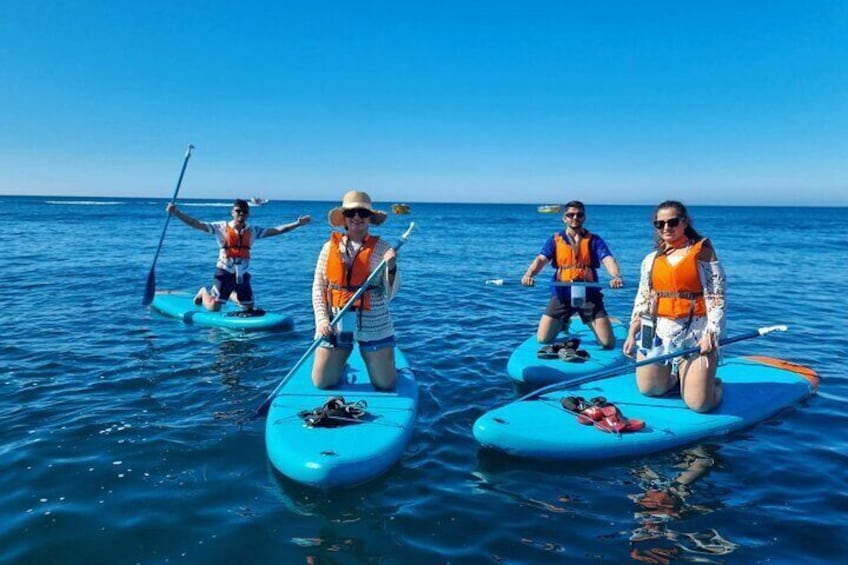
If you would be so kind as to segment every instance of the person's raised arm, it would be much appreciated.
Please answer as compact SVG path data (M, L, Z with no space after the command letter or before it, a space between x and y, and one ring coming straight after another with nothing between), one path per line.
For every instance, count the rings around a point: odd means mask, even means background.
M189 226L205 232L208 231L205 223L192 217L178 209L174 203L169 203L166 208L166 212L176 217Z
M311 222L311 216L307 215L297 217L296 221L266 229L264 236L267 237L283 234L291 231L299 227L307 224Z

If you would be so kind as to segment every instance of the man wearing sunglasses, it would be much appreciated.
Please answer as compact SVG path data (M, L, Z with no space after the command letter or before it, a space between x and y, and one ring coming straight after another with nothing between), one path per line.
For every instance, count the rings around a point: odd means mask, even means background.
M250 274L248 270L253 242L260 239L286 233L309 223L312 218L308 215L300 216L293 222L270 228L248 225L247 221L250 211L248 203L241 199L236 199L231 210L232 221L204 222L192 217L178 209L175 204L169 203L166 208L167 213L174 215L186 224L196 229L214 235L219 247L214 283L211 291L202 286L194 298L195 304L202 304L207 310L216 311L231 297L247 311L252 310L254 302Z
M556 269L553 281L562 285L552 286L550 301L540 320L537 332L537 340L541 343L551 343L562 329L567 330L570 317L577 312L587 326L591 327L599 344L606 349L615 347L615 337L603 301L603 294L599 288L568 286L574 282L597 282L597 269L602 263L611 277L610 288L620 288L625 285L618 265L603 239L583 228L586 218L584 203L575 200L566 204L563 219L566 228L550 237L545 243L540 253L534 258L522 279L522 285L533 286L537 274L550 262Z

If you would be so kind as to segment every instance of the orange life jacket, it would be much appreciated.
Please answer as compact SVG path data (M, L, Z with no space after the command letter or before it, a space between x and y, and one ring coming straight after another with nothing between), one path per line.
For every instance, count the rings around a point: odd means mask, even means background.
M250 258L251 237L250 230L246 228L240 233L234 229L229 225L227 225L224 248L226 252L227 257L231 258L248 259Z
M703 295L703 289L698 270L698 256L706 238L691 245L686 255L677 264L673 265L669 262L666 254L658 252L654 259L650 279L650 286L656 299L655 314L657 316L675 319L687 318L706 315L706 306Z
M590 243L592 236L591 232L585 231L579 245L569 243L559 232L554 235L556 250L557 280L561 282L581 281L594 282L595 276L592 266L592 261L590 249Z
M370 274L370 258L380 237L374 236L367 236L360 249L349 264L345 261L345 257L339 247L344 234L335 230L331 235L329 254L326 266L326 275L328 282L328 303L334 308L342 308L367 279ZM353 309L370 310L370 294L366 290L353 306Z

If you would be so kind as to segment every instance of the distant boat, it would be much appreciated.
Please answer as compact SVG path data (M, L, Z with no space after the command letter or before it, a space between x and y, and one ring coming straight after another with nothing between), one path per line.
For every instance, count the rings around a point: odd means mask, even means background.
M261 206L268 203L270 201L269 200L261 198L261 197L254 196L249 201L250 205L255 206Z
M404 203L401 203L392 205L392 210L394 214L406 214L410 213L410 206Z
M546 205L541 205L537 207L537 212L540 213L550 214L559 213L561 209L561 206L557 204L550 204Z

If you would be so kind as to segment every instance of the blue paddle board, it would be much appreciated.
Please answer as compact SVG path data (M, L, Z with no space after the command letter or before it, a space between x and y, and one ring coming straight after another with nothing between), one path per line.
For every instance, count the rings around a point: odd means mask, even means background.
M269 409L266 421L266 448L270 461L280 473L300 483L324 489L363 483L384 473L400 459L411 436L417 415L418 391L414 376L404 355L399 349L395 348L395 360L399 377L394 391L378 391L372 386L357 344L347 362L341 383L332 389L320 390L312 384L311 375L314 355L297 370L278 392ZM347 404L364 399L366 414L359 422L332 428L322 427L308 427L298 413L321 407L332 396L342 396Z
M193 301L194 295L179 291L157 291L151 304L154 309L166 315L179 319L186 323L205 326L241 330L265 330L290 329L294 326L291 317L276 313L266 312L260 315L241 316L242 309L231 302L225 303L219 311L210 311L201 306L195 305Z
M719 407L709 413L697 413L687 408L680 397L651 398L639 393L633 372L554 391L536 398L516 401L486 413L474 423L473 435L481 445L520 457L582 461L642 455L695 443L709 437L723 435L752 426L797 403L815 392L819 380L815 372L808 368L768 357L732 358L719 367L718 374L724 384L723 400ZM601 395L619 408L625 417L644 420L645 428L637 432L607 433L594 426L578 423L576 416L562 409L561 399L567 396L580 396L588 400Z
M559 334L554 343L561 343L572 337L581 339L578 349L589 353L587 358L580 357L571 361L564 361L559 358L549 359L538 358L538 352L545 345L539 343L534 335L522 343L510 356L507 367L510 378L519 383L538 386L561 382L587 376L619 366L624 367L630 360L622 353L622 347L627 335L627 328L616 318L609 318L617 344L611 349L603 349L597 342L592 329L581 321L577 316L570 320L568 332Z

